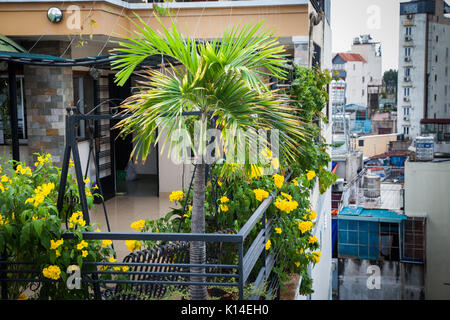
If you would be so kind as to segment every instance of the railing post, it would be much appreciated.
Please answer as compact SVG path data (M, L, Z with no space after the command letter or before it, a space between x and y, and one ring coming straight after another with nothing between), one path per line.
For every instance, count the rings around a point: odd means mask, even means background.
M264 246L267 241L267 236L266 219L266 211L265 209L263 214L262 221L262 227L264 231ZM262 261L264 272L264 280L267 280L268 274L267 276L266 261L266 251L267 250L263 249L262 254Z
M1 299L3 300L7 300L7 280L6 282L7 273L5 272L1 272L0 275L1 280L2 278L1 285ZM6 249L5 252L1 253L0 254L0 260L6 261ZM0 267L2 270L6 270L7 268L7 263L2 263L1 265L0 263Z
M243 249L244 242L243 244L244 240L242 237L242 241L238 243L238 265L239 279L239 283L238 287L239 291L239 300L243 300L244 298L244 266L243 262L244 254L244 247Z

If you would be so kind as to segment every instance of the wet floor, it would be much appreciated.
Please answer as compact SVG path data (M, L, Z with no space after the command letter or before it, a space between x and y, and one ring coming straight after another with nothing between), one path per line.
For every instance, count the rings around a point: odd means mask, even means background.
M157 219L166 215L171 209L174 203L170 203L168 194L161 194L158 198L157 193L157 184L155 179L147 177L139 177L136 181L126 182L126 185L118 186L120 192L113 198L105 202L106 210L111 232L138 232L130 227L132 222L142 219ZM108 231L103 204L97 204L95 208L91 210L91 222L101 224L100 229L103 233ZM115 241L113 242L117 255L118 261L121 261L130 252L126 246L124 241Z

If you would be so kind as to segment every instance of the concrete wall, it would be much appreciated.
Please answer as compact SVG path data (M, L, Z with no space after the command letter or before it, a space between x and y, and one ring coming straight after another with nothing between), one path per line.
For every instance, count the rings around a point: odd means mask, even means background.
M351 143L354 150L359 150L363 152L364 158L369 157L387 152L389 145L390 141L397 141L397 134L395 133L392 134L364 136L357 138L352 138ZM363 146L359 146L359 141L361 140L365 141Z
M421 264L413 264L394 261L376 261L361 259L353 259L339 258L337 270L338 276L338 300L415 300L424 299L424 266ZM372 283L374 272L369 267L372 266L378 266L380 271L380 284L379 288L368 285Z
M422 217L427 216L426 227L426 299L450 299L450 285L444 285L444 283L450 283L450 212L450 199L449 195L450 185L450 161L438 163L434 162L413 162L407 161L405 164L405 214L412 217L417 216Z

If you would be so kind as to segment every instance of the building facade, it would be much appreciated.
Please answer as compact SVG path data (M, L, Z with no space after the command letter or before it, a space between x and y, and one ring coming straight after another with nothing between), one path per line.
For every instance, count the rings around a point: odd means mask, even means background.
M444 13L448 10L448 5L442 0L432 0L428 1L414 1L401 3L400 10L400 26L398 86L398 131L413 140L416 136L432 134L436 136L437 152L450 152L450 126L447 121L450 117L449 99L450 95L450 59L449 55L450 45L450 17Z

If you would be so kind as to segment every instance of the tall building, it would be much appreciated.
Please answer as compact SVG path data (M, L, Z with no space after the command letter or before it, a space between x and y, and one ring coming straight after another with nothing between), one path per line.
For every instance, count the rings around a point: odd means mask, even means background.
M398 132L404 134L406 138L413 139L418 136L431 134L435 135L435 152L450 152L450 77L449 73L450 63L449 53L450 41L450 17L444 13L450 13L449 6L442 0L423 0L400 3L400 21L398 101Z
M382 83L382 63L381 48L379 43L373 41L370 35L366 34L355 38L350 51L345 53L337 53L333 58L333 69L336 73L337 81L345 80L345 104L357 104L369 107L369 112L378 107L378 93ZM337 97L340 95L332 91L332 97ZM341 83L338 87L343 87Z

